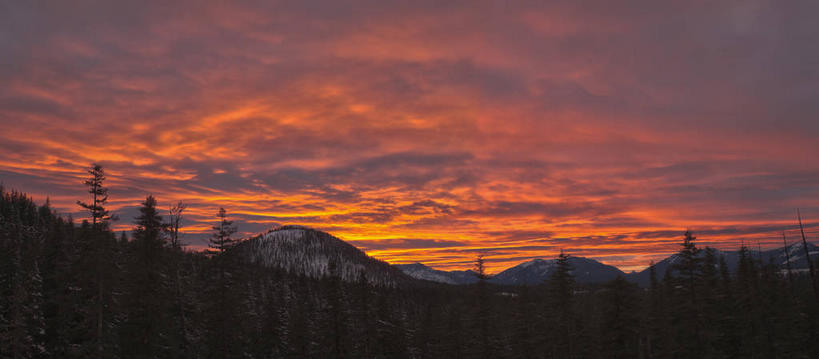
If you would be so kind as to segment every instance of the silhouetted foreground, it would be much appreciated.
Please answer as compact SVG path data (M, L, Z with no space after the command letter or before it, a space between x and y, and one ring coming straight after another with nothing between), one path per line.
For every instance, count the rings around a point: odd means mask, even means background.
M417 281L391 286L370 284L363 269L358 280L341 280L338 263L331 261L324 278L311 278L243 260L233 238L235 230L223 211L214 230L211 253L185 252L179 245L179 223L185 205L177 205L168 218L160 216L155 198L149 196L143 203L131 238L117 237L109 228L102 168L95 168L88 183L92 201L80 204L90 212L92 220L76 224L55 214L48 204L38 207L24 194L0 190L0 355L5 358L277 358L281 357L432 358L819 358L819 315L810 277L806 273L789 275L774 263L762 263L742 247L738 269L730 273L725 261L706 248L701 254L692 235L687 232L677 261L670 270L652 275L650 288L641 289L619 277L603 285L576 285L566 256L561 256L549 280L538 286L501 287L487 283L479 257L477 268L480 281L470 286L453 286Z

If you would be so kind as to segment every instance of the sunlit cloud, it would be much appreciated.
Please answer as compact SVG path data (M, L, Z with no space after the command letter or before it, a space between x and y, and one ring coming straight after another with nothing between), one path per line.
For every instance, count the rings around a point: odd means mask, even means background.
M815 4L762 1L693 5L689 2L558 2L540 5L493 1L341 4L333 2L181 2L170 4L151 1L128 3L43 4L20 2L5 5L0 18L0 182L52 203L60 212L84 218L74 202L83 197L84 168L96 161L107 169L113 209L123 218L113 228L128 231L140 200L152 193L164 207L181 200L189 204L183 233L193 249L203 247L219 207L224 206L246 236L283 224L302 224L328 231L385 260L397 263L422 262L444 269L467 268L478 253L486 252L491 272L527 259L554 256L561 250L598 259L630 271L675 251L684 229L692 229L704 244L733 249L741 242L780 245L782 229L793 232L794 209L799 206L812 225L819 217L819 120L816 37Z

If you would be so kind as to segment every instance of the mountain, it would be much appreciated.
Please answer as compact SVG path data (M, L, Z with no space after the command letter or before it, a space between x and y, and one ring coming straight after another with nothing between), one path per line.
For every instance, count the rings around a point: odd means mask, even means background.
M790 259L792 271L805 271L808 267L808 263L805 255L804 246L801 241L787 246L763 251L758 251L750 250L750 255L759 260L760 258L765 264L772 262L785 270L788 258L786 252ZM658 279L662 278L664 274L679 258L679 254L674 254L654 264L656 275ZM735 271L739 262L739 251L722 251L714 249L717 257L724 256L727 265L730 271ZM642 286L648 286L650 283L650 267L640 272L630 273L625 277L630 281L636 283ZM811 243L807 243L811 258L815 256L819 255L819 247ZM700 251L700 256L704 256L704 251Z
M412 264L408 264L394 265L396 267L409 276L417 279L455 285L470 284L477 282L477 278L476 273L470 270L458 271L447 271L437 270L420 263L416 263Z
M551 275L557 260L553 259L546 260L542 259L534 259L534 260L522 263L518 265L505 270L494 276L489 282L493 283L507 285L533 285L543 283ZM571 273L575 278L578 283L599 283L608 281L613 279L620 275L626 275L616 267L603 264L593 259L581 257L569 257L569 263L572 267Z
M369 282L378 285L392 287L410 282L419 283L413 279L456 285L476 283L477 279L473 271L444 271L434 269L420 263L400 265L393 265L374 259L355 247L325 232L301 226L283 226L241 242L234 250L248 262L271 268L279 268L288 272L314 278L320 278L329 274L328 268L331 260L336 261L342 279L349 282L358 281L362 272ZM629 280L642 286L648 286L650 279L649 269L634 273L625 274L615 267L603 264L593 259L581 257L570 257L569 262L573 268L572 273L578 283L603 283L623 274ZM556 259L535 259L504 270L491 278L488 282L503 285L532 285L542 283L551 275ZM797 271L804 271L808 267L803 244L799 242L788 246L764 251L751 251L751 255L762 259L766 264L770 261L784 269L786 262L786 253L790 256L791 268ZM678 254L673 254L654 265L658 279L678 260ZM716 251L717 256L724 256L730 270L735 270L739 260L739 251ZM807 243L811 256L819 256L819 246Z
M533 285L542 283L549 277L554 267L556 260L535 259L507 269L492 277L488 282L501 285ZM457 285L474 283L478 280L474 272L469 270L463 271L446 271L436 270L420 263L395 266L411 277L424 280ZM572 273L578 283L600 283L613 279L618 275L626 275L615 267L603 264L595 260L582 257L570 257L569 262L573 268Z
M320 278L329 275L329 262L334 261L343 280L349 282L359 281L362 272L370 283L382 286L393 287L412 279L397 268L369 256L357 248L325 232L301 226L282 226L239 243L233 250L241 258L251 263L270 268L282 269L292 274L303 275L312 278Z

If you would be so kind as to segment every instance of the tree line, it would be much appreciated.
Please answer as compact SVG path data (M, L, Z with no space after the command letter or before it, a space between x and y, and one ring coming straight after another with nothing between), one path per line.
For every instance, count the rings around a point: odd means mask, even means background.
M0 358L572 358L819 358L819 312L810 277L782 271L778 263L764 262L742 246L737 270L731 271L716 250L697 247L695 235L686 231L676 261L665 273L656 273L651 265L651 286L642 289L620 277L598 286L575 283L568 255L561 253L548 280L537 286L499 286L488 283L482 255L476 261L477 284L465 286L422 283L411 288L389 288L369 284L363 273L358 281L342 281L335 262L330 262L329 275L316 279L246 263L232 249L237 245L236 228L222 208L210 239L210 251L198 252L184 250L179 237L185 205L178 202L163 217L155 197L149 196L142 202L130 236L114 234L109 225L115 218L106 208L108 198L103 168L94 165L88 172L89 202L77 202L91 217L79 223L56 213L47 202L38 206L26 194L0 189Z

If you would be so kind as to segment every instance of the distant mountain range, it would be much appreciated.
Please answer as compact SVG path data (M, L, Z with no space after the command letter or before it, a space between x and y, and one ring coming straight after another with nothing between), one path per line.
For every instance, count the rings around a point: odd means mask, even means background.
M266 267L282 269L288 272L313 278L318 278L328 275L330 263L335 262L342 279L349 282L359 281L363 274L369 283L384 286L395 286L411 282L434 282L455 285L471 284L478 281L474 271L468 270L445 271L433 269L421 263L392 265L369 256L357 248L325 232L301 226L284 226L241 242L234 250L246 261ZM617 268L590 258L580 257L569 257L576 282L586 284L600 283L612 280L619 275L642 286L649 285L649 268L639 272L626 274ZM554 269L556 259L534 259L509 268L493 276L488 282L501 285L533 285L543 283ZM808 267L803 246L800 242L788 246L760 252L751 250L751 255L759 257L766 263L770 261L785 268L786 253L790 256L791 266L793 270L803 270ZM678 255L674 254L653 265L659 279L678 259ZM734 270L738 266L739 251L717 251L717 256L724 256L730 269ZM809 242L808 247L812 258L819 255L819 247Z
M470 284L477 282L478 280L475 272L470 270L443 271L434 269L420 263L416 263L412 264L405 264L393 265L408 275L417 279L455 285Z
M788 245L788 248L783 247L762 251L749 250L749 254L755 258L760 259L765 263L773 262L784 270L789 256L792 270L800 271L808 269L808 265L803 244L801 241ZM722 251L714 249L717 258L724 256L728 268L732 271L736 270L739 262L739 251ZM656 276L660 279L664 274L679 258L679 254L674 254L654 264ZM650 267L640 272L628 274L625 278L642 286L648 286L650 282ZM819 247L809 242L808 249L812 259L817 260L815 256L819 256ZM704 257L705 251L700 251L700 255Z
M488 282L501 285L533 285L542 283L552 274L556 259L535 259L507 269L491 277ZM400 269L413 278L457 285L476 283L477 278L472 270L463 271L443 271L434 269L419 263L413 264L395 265ZM582 257L570 257L569 262L572 267L572 273L578 283L598 283L611 280L620 275L627 275L615 267L603 264L595 260Z

